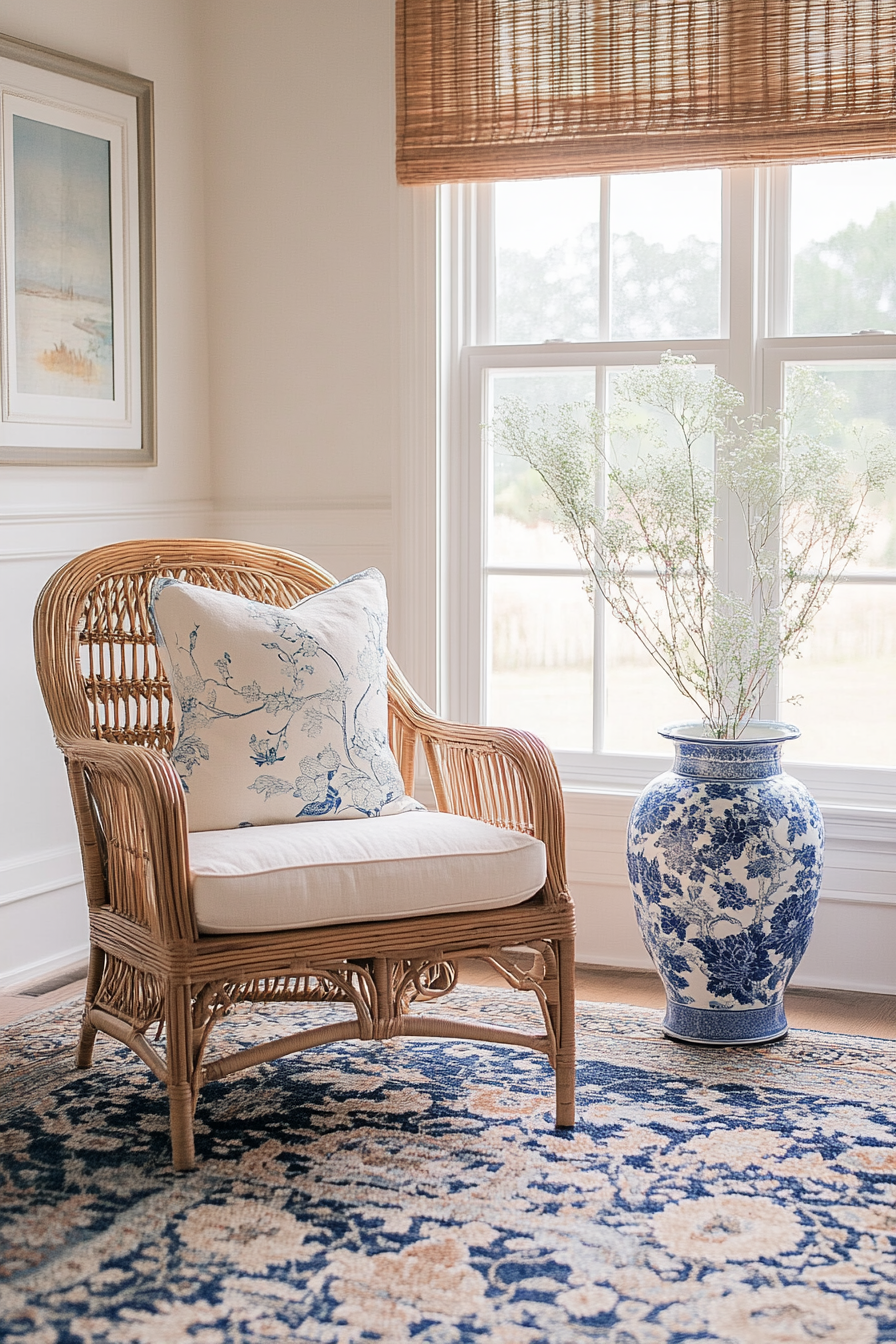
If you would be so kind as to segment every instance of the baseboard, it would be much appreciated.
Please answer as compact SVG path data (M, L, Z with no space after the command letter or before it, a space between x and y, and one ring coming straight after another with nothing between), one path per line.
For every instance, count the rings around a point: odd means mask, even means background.
M85 943L52 957L39 960L0 975L0 989L8 989L81 963L86 959L90 945ZM846 991L893 996L893 986L854 982L853 980L825 977L824 983L807 982L795 976L791 983L792 988ZM600 962L577 958L576 965L584 969L604 969L628 971L642 974L646 972L656 973L653 964L646 959L643 965L633 966L630 961L623 958L604 957Z
M8 990L84 962L89 952L89 943L84 943L51 957L40 959L17 967L0 975L0 989Z
M633 965L631 958L615 957L602 957L599 961L576 956L576 966L585 969L623 971L639 974L650 973L657 974L653 964L646 956L644 963L639 965Z
M869 994L881 994L893 996L894 992L893 986L866 982L858 982L850 979L827 976L810 980L795 976L791 982L791 987L803 989L847 991ZM599 961L576 957L576 965L584 969L601 969L629 971L636 974L651 971L655 973L655 969L650 961L638 966L631 965L631 959L605 956Z
M881 994L893 997L896 992L896 986L889 984L870 983L866 981L860 982L848 978L842 979L827 975L814 977L810 980L795 975L790 983L790 988L820 990L846 991L867 994Z

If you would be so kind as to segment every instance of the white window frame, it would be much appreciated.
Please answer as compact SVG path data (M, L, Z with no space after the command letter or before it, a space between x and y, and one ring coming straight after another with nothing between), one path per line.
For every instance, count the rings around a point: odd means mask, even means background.
M494 189L489 185L461 185L439 188L440 362L444 519L442 546L443 647L441 704L450 717L469 722L484 722L486 673L486 586L489 572L534 574L532 567L488 567L486 554L487 456L481 427L488 416L485 401L488 371L540 368L548 370L658 362L664 350L694 354L700 362L710 363L743 393L747 415L780 404L782 368L784 361L896 359L896 335L791 337L789 278L789 169L743 167L723 172L720 338L716 339L647 341L549 342L538 345L498 345L494 343ZM852 807L896 807L896 768L815 764L788 759L788 768L823 801ZM612 792L639 789L668 764L668 754L560 752L555 753L564 785ZM723 582L739 587L747 581L745 551L718 555ZM601 184L602 251L609 255L609 178ZM598 599L595 611L595 679L600 678L600 630L605 617ZM778 717L776 684L769 690L760 711L764 717ZM601 336L609 335L609 304L601 295Z

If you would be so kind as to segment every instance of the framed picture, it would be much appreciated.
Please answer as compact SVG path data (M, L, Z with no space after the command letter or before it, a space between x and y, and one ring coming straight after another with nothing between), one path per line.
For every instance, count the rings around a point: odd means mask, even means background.
M153 136L152 85L149 81L0 35L0 462L57 465L153 465L156 459L155 428Z

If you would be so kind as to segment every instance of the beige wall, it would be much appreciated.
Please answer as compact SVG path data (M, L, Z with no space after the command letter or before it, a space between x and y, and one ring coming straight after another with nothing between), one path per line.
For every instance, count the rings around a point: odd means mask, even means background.
M60 756L52 742L33 671L29 620L38 589L67 555L126 536L217 532L304 551L341 576L374 563L390 575L392 555L392 468L397 420L397 189L393 166L393 0L0 0L0 31L150 78L155 85L159 465L153 469L0 468L0 596L6 645L0 667L0 983L62 963L85 944L85 922L74 828Z
M195 9L204 80L206 195L212 426L215 460L215 493L223 528L231 534L288 544L341 571L371 562L389 568L391 466L396 430L396 202L393 93L393 8L391 0L261 0L198 0Z
M207 421L207 368L201 130L195 56L187 6L180 0L0 0L0 32L118 68L152 80L155 87L159 467L76 470L4 466L0 475L0 509L58 505L70 508L208 499L210 491Z
M39 588L66 556L124 536L204 531L208 526L211 480L207 418L208 405L200 99L188 6L181 0L0 0L0 32L151 78L155 86L157 242L158 415L158 467L85 470L0 466L0 607L3 635L0 689L0 982L30 966L50 968L84 945L86 924L74 827L61 758L53 743L34 675L31 647L31 613Z

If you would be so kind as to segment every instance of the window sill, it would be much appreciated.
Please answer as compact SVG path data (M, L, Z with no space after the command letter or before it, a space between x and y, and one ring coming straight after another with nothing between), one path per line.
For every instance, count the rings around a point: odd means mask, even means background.
M783 768L806 786L827 815L830 810L863 813L873 812L889 817L896 826L896 770L879 767L849 767L808 763L788 760L785 752ZM671 769L672 755L598 754L559 751L554 753L564 788L619 795L636 795L657 775Z

